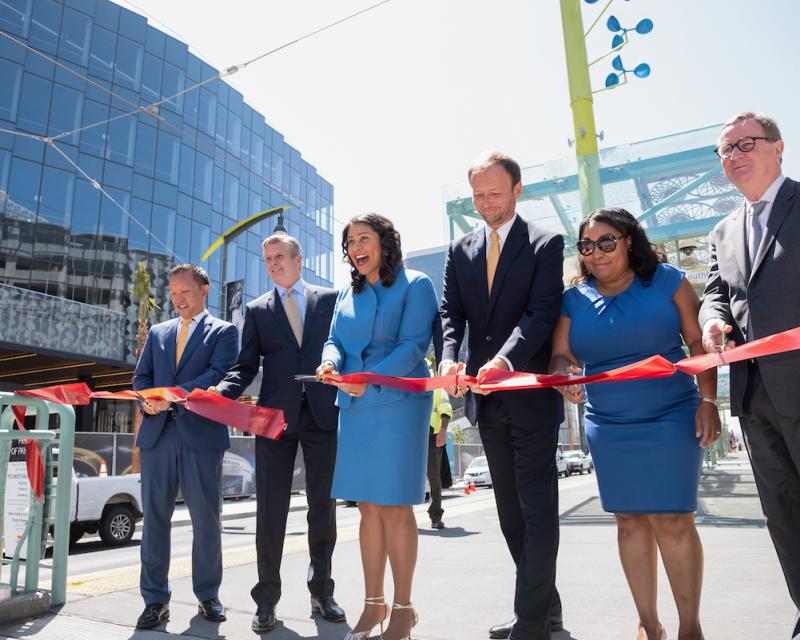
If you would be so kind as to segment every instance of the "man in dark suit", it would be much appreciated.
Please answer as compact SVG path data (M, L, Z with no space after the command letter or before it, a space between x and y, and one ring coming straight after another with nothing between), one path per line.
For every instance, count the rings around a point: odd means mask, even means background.
M551 351L552 334L559 315L563 283L563 238L525 222L514 210L522 188L520 167L512 158L495 152L477 161L468 173L475 207L486 224L451 244L446 265L442 315L444 346L440 371L443 375L463 368L464 364L455 364L466 327L469 331L466 373L479 376L489 368L546 373ZM561 604L555 585L556 560L558 543L558 506L555 452L563 405L554 389L503 392L484 396L477 385L467 392L466 413L471 423L477 422L492 476L500 525L517 568L514 621L490 628L491 638L533 639L550 638L551 630L562 629ZM450 389L452 395L461 395L466 389Z
M224 396L237 399L253 379L263 361L263 375L258 405L284 410L288 427L282 438L276 442L256 436L257 528L256 542L259 580L251 592L258 608L251 627L257 633L269 632L276 625L275 608L281 594L280 570L294 467L298 444L302 445L305 466L308 507L308 536L311 564L308 582L312 609L329 621L344 622L345 614L333 598L334 583L331 577L331 561L336 539L335 502L330 498L336 451L338 415L335 405L336 388L330 385L297 383L294 379L295 374L313 374L320 361L323 344L327 339L336 299L334 290L307 284L301 279L302 257L299 241L285 234L276 234L263 241L266 268L276 288L247 305L243 330L242 348L235 365L215 389Z
M769 117L745 111L724 124L717 149L726 175L746 199L742 206L715 226L710 236L709 276L700 312L704 348L710 352L763 337L800 325L800 184L782 175L781 165L784 146L777 124ZM730 365L731 411L739 417L768 526L793 600L800 611L800 452L800 351L789 352ZM791 637L800 637L800 614Z
M136 624L139 629L151 628L168 619L171 517L179 488L189 510L193 529L192 570L193 590L199 601L199 610L207 619L217 622L225 620L225 611L217 596L222 576L221 531L219 513L219 501L223 453L229 445L228 428L163 400L142 403L143 415L136 442L141 451L141 487L144 518L141 548L141 566L140 588L146 607ZM211 316L205 307L209 286L207 273L199 266L184 264L173 268L169 275L169 289L173 307L180 317L151 327L133 376L133 389L177 386L188 392L197 388L204 389L218 382L235 360L238 347L238 332L234 326Z

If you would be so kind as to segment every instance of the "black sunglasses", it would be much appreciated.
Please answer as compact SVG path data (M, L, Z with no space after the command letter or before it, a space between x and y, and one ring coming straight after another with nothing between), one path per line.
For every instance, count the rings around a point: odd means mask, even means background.
M616 248L619 239L626 237L627 233L617 237L610 233L600 237L595 241L587 239L578 241L575 246L581 255L586 256L593 255L595 248L599 248L603 253L612 253Z

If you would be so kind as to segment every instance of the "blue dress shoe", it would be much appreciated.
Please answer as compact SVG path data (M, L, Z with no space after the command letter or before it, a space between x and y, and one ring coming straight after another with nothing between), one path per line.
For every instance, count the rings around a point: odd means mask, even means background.
M198 611L208 620L214 622L221 622L226 620L225 610L218 598L212 598L203 601L198 604Z
M312 613L320 613L324 619L333 622L345 622L346 618L345 613L342 609L336 602L332 596L311 596L311 603Z
M259 606L250 626L254 632L258 634L270 632L274 629L277 623L274 604L264 604Z
M155 627L164 622L169 620L169 609L168 605L157 603L147 604L142 614L139 617L136 624L136 629L149 629Z

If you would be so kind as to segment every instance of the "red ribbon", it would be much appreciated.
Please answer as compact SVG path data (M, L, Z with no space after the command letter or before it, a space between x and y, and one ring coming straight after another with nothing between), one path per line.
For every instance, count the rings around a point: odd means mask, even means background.
M627 381L668 377L679 371L691 375L719 366L750 359L800 349L800 327L792 329L750 342L720 353L711 353L686 358L674 363L659 355L652 356L637 362L604 372L587 376L569 376L540 374L492 369L488 370L479 380L473 376L451 375L419 379L387 376L369 373L357 373L335 376L326 376L326 380L351 384L375 384L407 391L421 392L479 382L481 389L487 391L517 390L614 381Z
M685 358L675 363L656 355L628 365L590 376L568 376L539 374L490 369L479 380L473 376L453 375L424 378L410 378L381 375L368 372L326 377L326 381L354 384L370 384L386 386L406 391L421 392L479 382L482 389L488 391L517 390L614 381L627 381L668 377L679 371L691 375L726 364L800 349L800 327L759 339L720 353L713 353ZM15 392L19 394L64 404L87 405L91 399L162 400L185 405L185 409L202 416L275 441L282 435L285 424L284 411L250 405L225 398L216 394L196 389L188 395L179 387L164 387L137 391L127 390L116 392L92 392L85 383L76 383ZM38 498L43 495L44 467L37 442L25 441L29 480ZM24 407L13 407L18 424L23 431Z
M30 486L38 502L43 502L45 478L45 471L43 457L38 442L29 439L24 441L26 452L26 468ZM26 411L26 406L14 405L12 409L19 431L27 431L24 425L24 419Z
M14 392L20 395L58 403L78 406L87 405L93 399L148 400L166 401L185 405L185 409L201 416L271 440L278 440L283 433L285 425L284 411L242 403L197 388L188 394L180 387L164 387L141 390L126 390L115 392L94 392L84 383L64 384L28 390L21 390ZM38 500L43 500L45 471L43 459L38 443L32 440L25 440L26 462L29 482ZM26 430L23 423L26 408L22 406L11 406L20 430Z

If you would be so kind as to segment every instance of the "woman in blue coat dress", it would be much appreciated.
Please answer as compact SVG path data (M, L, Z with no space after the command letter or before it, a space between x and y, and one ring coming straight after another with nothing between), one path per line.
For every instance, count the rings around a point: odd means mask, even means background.
M602 508L616 515L620 557L640 618L637 640L664 640L667 635L660 623L656 606L656 559L659 550L675 597L680 621L678 640L701 640L699 610L703 565L702 547L694 523L703 447L719 438L720 424L716 404L716 372L712 370L698 375L699 391L693 379L682 373L658 379L590 384L585 388L573 385L559 389L571 403L586 401L586 433L596 469ZM579 274L576 285L564 294L561 313L555 332L550 371L600 373L658 354L674 362L684 357L682 341L693 355L703 353L698 317L699 299L681 270L660 262L638 221L624 209L597 209L579 225Z
M357 502L361 515L360 540L366 597L362 616L345 639L363 640L390 615L383 594L386 560L390 562L394 584L394 602L389 625L382 637L388 640L410 638L410 630L416 623L416 613L411 604L411 588L419 537L411 505L424 502L428 425L432 404L432 394L406 392L378 385L338 384L339 432L332 492L334 497ZM372 213L353 218L343 229L342 244L344 256L351 266L352 285L341 290L333 316L329 339L324 347L318 376L324 380L328 374L365 372L404 377L429 377L425 359L438 309L434 287L426 275L403 268L400 237L390 220Z

